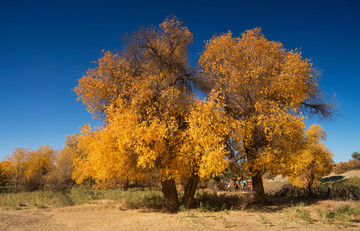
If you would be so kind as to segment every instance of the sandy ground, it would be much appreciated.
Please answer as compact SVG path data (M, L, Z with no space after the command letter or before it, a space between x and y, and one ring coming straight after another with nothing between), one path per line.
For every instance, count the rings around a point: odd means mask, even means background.
M175 214L170 214L163 211L144 209L128 209L124 205L112 203L111 201L101 201L96 204L59 208L12 210L0 210L0 231L6 230L57 231L69 231L88 231L141 230L169 230L173 231L182 230L283 230L360 230L360 219L345 226L339 223L331 224L325 224L319 221L316 211L318 209L326 210L335 208L345 204L352 206L360 202L326 201L313 201L307 202L305 208L311 211L312 224L305 224L300 221L289 218L289 212L292 205L298 202L286 201L275 201L278 199L273 199L272 204L260 209L248 209L242 210L240 205L235 211L207 212L201 212L197 209L189 210ZM346 178L356 176L360 176L360 171L351 171L342 175ZM285 183L281 177L270 183ZM331 173L328 177L335 175Z
M353 177L360 177L360 170L353 170L340 174L331 173L330 175L324 177L324 178L328 177L337 176L343 176L345 180L346 179Z
M160 211L142 210L135 210L125 209L119 204L105 204L99 204L85 205L61 208L47 209L32 209L13 211L0 211L0 230L29 230L33 231L52 230L126 230L232 230L337 230L341 229L350 230L360 230L360 224L355 222L345 227L339 224L323 224L318 221L312 216L313 220L312 224L305 225L297 221L290 221L289 216L287 212L290 208L288 204L268 206L260 210L252 209L224 212L200 212L197 210L190 210L176 214L171 214ZM306 206L309 210L314 211L318 208L330 208L338 206L345 203L352 204L357 202L345 202L323 201L312 203Z

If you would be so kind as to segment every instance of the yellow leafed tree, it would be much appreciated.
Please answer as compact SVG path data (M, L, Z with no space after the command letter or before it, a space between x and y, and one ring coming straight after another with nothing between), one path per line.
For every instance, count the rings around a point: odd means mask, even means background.
M326 139L326 133L320 125L314 124L305 132L305 136L304 145L302 149L294 155L292 157L293 159L289 165L288 171L288 175L291 182L296 185L302 187L306 187L311 194L311 187L315 181L313 180L318 180L325 175L330 173L334 165L333 154L328 150L324 144L324 142Z
M325 117L331 114L330 105L323 100L319 91L316 77L310 61L302 58L301 53L296 50L286 50L281 43L267 40L258 28L244 32L240 37L233 37L231 32L215 37L208 41L200 58L200 64L203 70L202 82L206 83L206 89L217 94L227 116L231 117L233 121L230 125L233 131L227 142L227 148L231 155L232 162L230 166L236 167L251 174L255 193L254 203L264 203L265 199L262 178L263 174L274 169L286 168L287 161L300 146L304 125L303 120L305 114L319 114Z
M80 79L75 91L91 113L104 117L104 126L97 128L83 127L79 141L79 146L83 153L76 161L74 176L80 181L88 177L92 177L98 180L104 180L114 177L124 180L144 177L151 171L155 170L160 178L166 206L170 211L178 211L179 201L174 181L185 176L189 179L183 201L187 207L192 204L199 177L208 177L221 172L225 167L225 135L227 127L221 129L223 112L214 106L215 101L199 102L193 93L193 87L196 83L196 77L193 70L187 64L187 48L192 39L192 35L189 31L176 17L167 18L158 28L144 29L134 34L129 38L123 51L117 54L106 52L99 60L96 67L89 70L85 76Z
M38 150L34 151L30 151L28 154L27 167L25 174L27 185L27 190L35 190L41 188L45 185L45 177L54 167L56 157L58 152L48 145L44 146L41 146Z
M45 181L46 179L45 186L46 187L53 190L61 190L69 188L73 186L76 182L72 179L72 175L74 171L74 159L81 155L80 149L77 146L78 133L73 135L68 135L65 140L65 145L59 153L55 158L54 165L55 165L46 176Z
M45 176L54 168L54 164L57 153L57 151L47 145L45 146L41 146L38 150L34 151L26 148L16 148L10 156L6 158L6 171L10 176L10 183L14 185L15 191L18 191L19 189L34 190L38 189L44 186L45 182Z
M0 162L0 186L7 186L9 182L10 178L9 167L9 162L6 160L4 160Z
M14 185L15 191L18 191L21 185L25 184L25 173L27 169L28 163L27 164L28 156L28 149L24 148L15 148L11 155L10 156L6 158L7 165L6 166L6 171L9 173L10 177L10 183Z
M331 107L321 96L311 62L303 58L298 50L286 50L281 43L267 40L258 28L247 31L239 38L234 38L230 32L214 38L208 41L200 58L200 70L191 69L187 63L188 55L187 47L192 42L192 33L175 17L165 19L158 28L154 27L143 29L129 36L122 51L118 53L106 52L98 61L96 67L91 69L80 79L75 91L91 113L104 119L104 125L98 128L84 125L78 144L83 153L77 158L74 175L79 181L91 177L101 181L114 177L122 180L140 177L155 169L160 178L167 208L172 211L176 211L179 205L175 184L175 180L186 177L189 179L185 192L183 202L187 207L191 206L197 185L200 177L206 178L220 173L227 167L240 169L252 175L255 194L254 201L261 203L265 201L262 176L267 171L285 171L293 159L292 155L301 149L304 142L303 136L305 116L318 114L326 117L331 114ZM200 101L194 94L194 86L207 92L207 97Z

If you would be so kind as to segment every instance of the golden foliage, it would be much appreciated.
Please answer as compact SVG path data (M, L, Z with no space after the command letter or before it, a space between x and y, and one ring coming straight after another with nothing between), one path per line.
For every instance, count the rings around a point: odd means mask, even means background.
M305 140L303 148L296 153L292 156L292 160L288 164L288 172L289 180L294 184L301 187L305 186L310 187L314 180L318 180L325 175L330 173L334 165L334 161L332 159L333 155L325 146L323 142L326 140L326 133L320 125L314 124L305 132Z
M7 173L10 177L10 184L14 184L15 190L17 190L21 188L31 190L33 190L43 186L44 184L46 174L54 168L54 163L57 153L58 152L47 145L45 146L41 146L38 150L34 151L24 148L16 148L10 156L6 158L5 163L5 168Z
M298 147L301 142L301 136L304 126L302 110L305 103L315 103L319 94L316 78L313 74L312 63L301 57L301 53L296 50L286 51L281 43L267 40L258 28L244 32L240 38L234 38L231 32L215 37L208 41L200 58L200 64L203 70L202 81L207 83L208 89L220 96L219 100L224 105L223 110L234 120L231 124L233 131L227 143L231 154L232 165L253 174L266 172L273 169L286 168L287 161L291 155Z
M55 161L55 165L45 177L45 187L54 190L60 190L72 187L75 183L73 179L72 180L72 176L74 169L74 159L81 155L80 151L77 146L77 140L78 134L73 135L68 135L65 141L65 145L58 155L56 156Z
M182 147L180 153L180 158L185 161L183 169L181 171L183 172L188 171L188 177L191 173L195 173L204 179L218 175L224 171L227 166L227 156L228 152L226 149L225 142L230 130L227 119L224 115L224 111L220 110L220 106L216 105L215 101L210 98L208 101L199 100L195 100L190 110L190 112L187 118L188 128L183 139Z
M98 67L88 71L87 75L80 79L75 91L91 113L98 114L103 113L106 121L105 125L99 128L83 127L79 139L79 146L83 153L76 161L76 168L73 176L80 182L89 177L99 180L108 180L112 178L135 180L144 178L151 169L157 169L162 179L179 177L190 172L189 159L194 159L189 153L185 155L184 139L192 140L187 134L189 114L193 99L189 83L192 76L187 64L187 48L192 39L192 34L174 17L166 19L158 28L147 29L132 36L127 45L127 49L120 54L114 54L107 52L98 61Z
M196 72L187 65L188 54L187 49L192 40L192 34L176 17L168 18L157 28L144 29L130 36L123 51L119 53L105 52L98 61L96 67L91 69L79 80L79 84L74 90L90 112L96 116L103 115L104 125L95 129L86 124L82 129L78 145L82 154L76 158L74 177L80 182L91 177L99 181L115 179L120 180L142 178L150 171L156 170L162 181L185 178L195 174L203 178L218 175L229 167L257 175L270 171L287 171L289 163L293 163L293 155L304 147L304 123L305 113L310 112L327 114L327 104L322 101L311 61L303 59L299 50L286 50L281 43L267 40L259 28L246 31L239 38L233 37L231 32L215 37L207 42L199 61L200 70ZM194 86L206 91L208 95L203 99L198 99L193 90Z
M54 167L55 157L56 159L57 152L49 146L47 144L46 146L42 146L36 151L30 151L28 154L27 166L27 170L25 174L28 179L38 174L42 175L46 175L50 170L50 169Z
M335 166L334 171L336 174L340 174L348 171L355 170L359 170L360 168L360 161L357 159L352 159L347 162L340 162Z

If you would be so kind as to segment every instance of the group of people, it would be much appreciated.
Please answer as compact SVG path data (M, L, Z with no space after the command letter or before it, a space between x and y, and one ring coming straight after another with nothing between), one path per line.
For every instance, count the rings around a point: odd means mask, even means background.
M233 180L225 180L225 191L252 191L252 181L250 180L239 180L235 179Z

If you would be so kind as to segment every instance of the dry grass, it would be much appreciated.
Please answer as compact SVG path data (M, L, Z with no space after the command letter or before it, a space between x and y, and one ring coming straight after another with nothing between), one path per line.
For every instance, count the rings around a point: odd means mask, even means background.
M0 209L5 210L16 210L38 208L57 208L78 205L99 203L99 201L110 201L113 203L123 203L129 208L138 208L142 207L149 208L162 208L163 204L163 197L160 190L131 190L125 191L121 189L104 190L100 190L78 187L66 190L60 192L46 191L23 192L15 193L0 193Z
M283 229L300 230L360 230L360 203L355 201L334 201L328 200L324 201L299 198L274 197L269 199L269 204L264 207L252 207L246 206L251 198L251 193L237 192L226 192L214 193L207 191L202 191L197 194L198 208L189 210L182 207L178 214L168 214L162 207L163 202L160 190L147 191L137 190L124 191L120 190L97 190L81 188L76 188L60 193L46 191L12 194L0 194L0 230L279 230ZM288 182L284 180L267 182L266 189L275 190Z
M15 210L0 211L0 230L104 230L279 230L283 229L296 230L336 230L340 229L349 230L359 230L360 226L358 218L355 214L356 209L360 206L355 202L321 201L308 201L302 204L283 199L283 201L278 200L273 202L273 204L260 209L252 208L215 211L200 208L182 211L177 214L170 214L166 213L162 210L156 210L144 208L138 209L129 209L125 204L107 200L101 200L96 204L77 205L69 207L46 209L33 209L14 211ZM324 211L332 210L337 212L339 218L331 219L327 221L320 219L318 212L320 209ZM350 214L343 217L338 214Z

